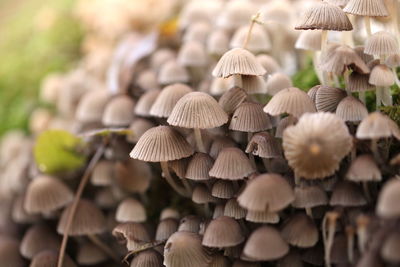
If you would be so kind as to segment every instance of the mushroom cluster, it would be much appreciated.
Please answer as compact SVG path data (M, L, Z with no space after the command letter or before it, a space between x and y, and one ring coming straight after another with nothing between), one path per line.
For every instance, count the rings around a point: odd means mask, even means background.
M397 266L400 262L400 157L399 150L400 130L396 122L382 112L380 106L392 107L399 97L391 89L394 84L399 85L396 68L400 66L398 0L192 0L182 2L177 28L172 35L125 33L109 57L109 68L83 63L69 73L48 76L42 86L41 99L56 106L56 114L42 108L34 110L30 119L31 137L13 131L3 138L0 147L0 266L60 267L87 266L173 267L342 266ZM90 159L83 168L50 174L34 162L32 153L36 137L49 129L63 129L83 138L85 145L80 152ZM309 56L321 83L305 90L295 87L290 77Z

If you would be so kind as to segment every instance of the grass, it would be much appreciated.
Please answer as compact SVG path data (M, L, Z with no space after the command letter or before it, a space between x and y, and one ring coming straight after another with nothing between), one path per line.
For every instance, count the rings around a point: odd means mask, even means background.
M47 73L63 71L71 67L78 58L80 43L83 34L81 28L71 13L74 1L70 0L7 0L0 3L0 37L0 56L1 60L0 69L0 136L10 129L18 128L26 131L30 112L38 105L38 94L41 80Z

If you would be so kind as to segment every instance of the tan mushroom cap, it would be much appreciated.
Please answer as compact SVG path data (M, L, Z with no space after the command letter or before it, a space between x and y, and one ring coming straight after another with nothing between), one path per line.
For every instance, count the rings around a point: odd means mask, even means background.
M315 31L302 31L297 40L295 44L295 48L298 49L313 51L317 51L321 50L321 31L317 30L313 30Z
M29 266L30 267L53 267L57 265L58 259L58 252L53 250L44 250L39 253L34 257ZM68 255L65 255L63 263L63 267L78 267ZM14 267L20 266L18 265L11 265Z
M157 71L167 62L174 59L176 56L175 52L171 49L167 48L159 48L161 49L157 49L151 56L150 61L150 65L153 70Z
M78 251L76 256L76 260L78 264L83 265L94 265L99 264L106 261L108 258L107 254L106 254L97 246L91 242L84 242L80 244L79 243Z
M231 217L235 219L241 219L245 217L247 212L244 208L241 207L235 198L232 198L226 202L223 215L226 216Z
M167 118L171 113L178 100L182 97L188 93L192 92L192 89L188 86L180 83L176 83L171 85L164 87L153 104L150 110L150 115L158 117Z
M80 100L76 110L75 116L78 121L85 123L95 122L99 122L102 120L103 112L106 106L107 102L109 98L109 94L107 90L99 89L97 90L92 90L85 93Z
M365 105L360 101L356 98L352 96L347 96L341 100L337 106L336 111L336 115L342 119L342 120L352 122L357 122L362 120L366 117L368 116L368 111Z
M394 54L389 56L388 56L386 60L385 59L385 63L388 67L392 68L395 68L399 66L400 66L400 54Z
M263 112L263 107L261 104L252 102L245 102L240 104L237 108L233 114L229 127L230 130L246 132L257 132L273 128L272 127L271 122L269 116Z
M224 7L217 15L216 26L231 31L244 25L247 25L251 16L257 12L257 5L251 2L240 0L236 1L232 1L227 3Z
M214 161L212 157L205 153L195 153L192 158L191 158L187 167L186 172L185 178L192 180L200 181L203 180L208 180L212 177L209 176L209 172L213 165Z
M358 186L357 185L357 184L346 181L339 181L334 187L331 197L330 202L329 202L331 206L354 207L362 206L367 204L367 202L362 192Z
M323 113L309 114L303 115L295 126L291 126L286 129L283 134L283 143L284 153L289 165L293 168L296 175L309 179L323 178L332 174L339 168L340 161L350 152L352 145L352 138L344 121L339 118L334 114L321 112ZM315 164L316 161L320 164Z
M385 65L383 64L379 64L374 67L373 68L370 74L369 81L370 84L380 87L388 87L392 86L395 82L395 77L391 69Z
M224 205L222 204L217 204L214 209L214 210L213 214L212 219L215 219L219 217L224 215ZM202 230L201 227L199 231L200 234L204 234L205 228L204 230L204 226Z
M282 114L287 113L296 117L300 117L303 114L309 112L311 113L316 111L314 104L310 97L303 91L299 89L294 87L289 87L291 88L286 88L280 91L272 97L272 98L264 108L264 112L265 112L273 116L281 115Z
M284 137L283 136L283 133L286 128L290 126L295 125L298 121L299 120L295 117L290 115L286 117L285 117L279 121L279 122L276 128L275 137L280 138Z
M262 52L268 52L271 48L271 42L267 32L261 25L255 24L252 29L252 33L251 37L246 46L248 50L255 54ZM236 30L230 42L230 48L241 48L247 37L247 35L250 26L243 26Z
M209 54L214 55L222 56L223 54L229 50L229 36L227 32L223 30L214 30L209 36L207 40L207 50Z
M160 69L158 76L158 82L163 85L165 85L177 83L185 83L189 82L190 78L190 77L185 68L178 63L176 59L171 59L163 64Z
M347 13L355 15L365 16L376 17L388 16L389 15L383 0L350 0L344 8L343 10Z
M319 234L318 229L315 224L313 220L307 215L303 213L298 213L298 214L291 216L288 220L284 225L281 232L282 236L290 245L302 248L312 247L317 243L319 239Z
M397 264L400 263L400 253L399 255L400 247L400 234L397 230L388 235L386 238L380 250L380 254L383 259L388 262L393 264Z
M130 157L144 161L151 162L159 162L170 161L182 158L188 157L194 153L193 149L181 135L171 127L167 126L159 126L150 129L144 133L135 146L131 152Z
M360 74L354 71L354 72L351 73L349 77L349 81L347 85L347 88L352 92L362 92L375 90L375 86L369 84L369 79L370 75L368 74Z
M235 74L244 75L251 75L260 76L265 74L266 72L262 65L258 62L253 54L247 50L242 48L233 48L224 54L218 62L213 71L212 74L215 77L221 77L226 78L232 75L237 75Z
M252 165L250 161L242 150L238 148L234 147L228 147L221 150L218 155L217 159L215 161L213 166L209 172L210 176L222 179L233 180L239 180L244 178L248 176L256 171Z
M159 85L157 79L157 73L153 70L148 69L143 71L141 71L136 80L136 85L140 87L142 90L146 91L157 90L159 89Z
M267 94L274 96L275 95L282 90L286 88L289 88L293 86L292 82L289 76L285 74L280 72L276 72L269 76L267 81L266 84L266 90Z
M246 221L257 223L262 223L275 224L279 223L280 219L279 214L274 212L262 211L254 211L248 210L246 216Z
M117 225L112 231L112 235L119 241L122 241L126 243L126 246L128 250L134 250L142 247L143 244L146 243L150 242L151 240L150 236L146 229L142 224L138 223L128 222L130 223L125 223Z
M219 104L222 108L227 114L232 114L237 108L240 104L244 102L247 97L247 95L246 91L242 88L235 86L230 89L221 96L218 102Z
M146 250L139 253L135 256L131 262L130 267L159 267L163 266L163 259L161 255L156 251L152 249L148 250Z
M379 31L370 36L367 40L365 46L364 52L367 54L371 55L380 56L384 55L386 56L398 54L400 52L399 47L399 45L395 36L394 36L390 33L386 31Z
M295 196L295 200L293 201L292 206L296 208L311 208L328 204L328 197L326 192L320 186L314 185L315 186L296 187L294 191Z
M228 91L233 80L232 78L224 78L214 77L211 82L212 83L207 84L207 81L205 81L206 86L205 90L198 90L201 91L207 92L214 96L218 96L223 94Z
M238 201L240 205L248 210L255 211L264 211L275 212L279 211L283 209L291 203L294 199L294 195L293 190L287 181L281 176L277 174L262 174L253 179L249 181L244 190L238 197Z
M210 261L210 258L206 251L201 244L201 237L197 234L189 232L176 232L168 239L166 244L164 248L164 265L167 267L186 267L190 266L195 267L207 267Z
M264 76L243 75L242 75L241 78L242 84L242 88L249 94L264 94L266 91L266 83L264 77Z
M284 256L289 252L289 248L288 244L284 241L281 235L275 228L268 226L262 226L252 232L245 245L241 259L242 257L246 258L246 260L257 261L269 261L278 259Z
M224 124L228 121L228 117L224 110L220 107L215 99L211 96L205 93L199 92L193 92L187 94L180 99L176 104L171 113L167 121L170 125L177 126L185 128L192 128L205 129L218 127Z
M106 186L111 185L114 177L114 173L113 172L114 168L114 164L112 161L108 160L100 160L95 166L92 171L91 180L90 180L93 185L100 186Z
M125 162L117 162L114 167L115 179L116 184L125 191L133 193L144 193L149 187L151 182L152 176L151 166L147 163L139 160L130 159Z
M110 100L107 104L104 111L102 118L102 123L106 126L112 127L125 126L129 125L132 121L134 117L134 108L135 104L133 100L129 96L125 95L119 95Z
M225 199L229 199L233 197L235 193L235 191L233 187L233 185L230 181L218 180L213 184L211 192L211 195L215 197Z
M341 100L345 98L347 95L345 91L341 89L327 86L321 85L316 94L315 102L317 110L317 111L322 112L335 112L336 109Z
M151 128L155 127L156 125L151 121L146 119L140 118L135 118L134 120L129 127L129 130L131 130L131 133L127 135L127 141L132 143L136 143L145 132Z
M153 105L161 91L161 90L156 89L154 90L150 90L146 92L139 98L134 110L135 114L139 116L146 117L147 117L151 116L150 111Z
M181 219L180 222L178 229L178 231L186 231L196 233L198 233L200 229L200 225L202 221L202 218L198 216L192 215L188 215Z
M197 41L190 41L182 44L178 54L178 61L182 66L189 67L202 67L206 66L208 62L208 58L203 44Z
M350 1L348 0L324 0L324 1L334 5L338 6L342 8L347 5L347 3Z
M216 159L220 151L225 148L230 147L237 147L237 145L233 140L228 137L216 137L211 145L210 149L210 153L209 153L212 158Z
M142 203L141 203L137 200L131 197L129 197L119 203L116 213L115 218L117 222L142 222L146 221L147 217L146 215L146 211Z
M337 6L330 4L326 2L315 2L309 9L305 11L300 21L295 28L297 30L314 30L318 29L322 30L343 31L350 31L353 29L352 25L350 21L342 9Z
M374 159L371 155L367 154L365 154L357 157L351 164L349 169L346 174L346 179L355 182L377 181L381 181L382 177L381 172Z
M78 236L92 234L98 234L103 233L106 229L106 220L101 210L94 205L90 200L81 199L78 204L74 218L72 221L69 231L69 236ZM57 230L58 234L63 234L65 231L68 215L71 209L72 205L70 205L66 208L65 208L58 223Z
M170 218L162 220L159 224L158 224L155 236L155 240L158 241L162 241L166 240L174 233L178 230L178 221L174 219Z
M400 180L396 177L386 182L381 190L379 194L377 203L376 208L376 212L378 216L389 219L394 218L398 218L400 215L400 207L399 203L400 199Z
M264 158L270 158L281 157L282 155L282 150L281 145L277 139L272 136L267 132L261 132L253 135L246 148L245 152L247 153L251 153L256 156L258 156Z
M20 245L19 250L22 256L28 259L32 259L39 253L44 250L53 249L58 250L61 244L61 241L57 235L50 229L44 225L38 224L30 227L25 233L23 237Z
M65 184L56 178L48 177L50 176L40 175L31 181L27 189L24 202L24 206L25 210L29 213L47 213L63 207L73 200L73 193Z
M209 223L205 231L202 242L202 245L213 248L219 248L232 247L238 245L244 241L245 237L238 222L234 219L230 217L224 216L220 216Z
M356 136L359 139L376 139L394 136L398 139L400 139L400 132L399 128L396 123L387 116L381 113L377 112L372 112L367 117L363 119L357 129Z
M201 184L197 184L193 190L192 197L192 201L197 204L201 204L212 203L217 202L217 198L216 198L212 196L210 191L205 185Z
M260 54L256 56L257 61L263 66L266 71L267 74L272 74L281 70L281 68L279 64L272 56L265 54Z

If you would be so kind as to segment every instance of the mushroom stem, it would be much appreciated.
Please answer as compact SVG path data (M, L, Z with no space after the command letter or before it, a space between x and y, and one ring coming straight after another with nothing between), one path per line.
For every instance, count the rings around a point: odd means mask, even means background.
M348 226L346 229L347 243L347 249L348 259L350 263L353 263L354 261L354 230L352 226Z
M324 238L325 254L325 263L327 267L331 267L331 252L334 239L335 232L336 226L336 222L340 214L334 211L333 211L331 212L327 212L324 218L323 223L323 234ZM327 234L326 232L327 229Z
M71 209L68 215L67 221L63 235L63 237L59 252L58 262L57 263L57 267L62 267L63 265L65 252L67 245L69 234L73 219L75 215L78 204L84 189L88 181L89 181L90 175L95 166L100 159L103 154L105 150L105 144L101 144L98 148L96 152L90 161L88 165L80 182L72 203Z
M349 82L349 78L350 72L348 68L347 67L343 75L344 79L345 87L345 89L347 93L347 95L351 95L351 93L348 87Z
M366 104L366 96L365 91L360 91L358 94L359 99L362 103Z
M266 170L269 172L271 171L271 160L267 158L262 158L263 163Z
M382 89L381 87L377 87L376 90L376 110L378 110L381 105L382 99Z
M358 244L357 242L359 252L362 253L364 253L368 237L367 230L368 220L365 216L361 215L361 217L357 218L356 225L357 223L356 233L357 231L357 236Z
M255 158L253 154L252 153L251 151L249 154L249 157L250 161L254 168L256 168ZM249 143L253 135L251 132L248 132L247 135L248 143Z
M380 155L378 147L378 140L376 139L372 139L371 142L371 149L373 153L374 157L377 162L381 162Z
M172 177L168 167L168 163L164 161L165 162L160 162L162 171L167 181L174 190L179 194L185 197L189 197L189 194L185 189L178 185Z
M251 20L250 26L243 44L243 48L246 49L247 46L249 41L250 41L253 28L254 28L254 25L257 21L260 16L260 13L258 13L252 17Z
M107 255L116 262L119 263L120 259L119 258L113 250L109 247L100 239L95 235L87 235L88 239L94 244Z
M319 62L321 62L321 59L323 59L325 55L327 45L328 37L328 31L326 30L322 30L321 35L321 53L319 58ZM322 71L322 81L321 81L323 85L327 85L327 73L324 71Z
M397 75L397 72L395 67L393 67L392 70L395 78L395 82L398 87L400 88L400 81Z
M198 128L194 128L194 132L196 144L199 151L203 153L207 153L204 143L202 139L202 137L201 130Z
M306 207L305 210L306 214L311 218L313 218L312 209L311 207Z
M364 20L366 31L369 38L372 34L371 28L371 24L370 17L368 16L364 16Z
M370 191L368 186L368 182L364 181L363 183L362 181L362 185L365 196L368 202L370 202L372 200Z
M314 69L320 82L323 83L323 75L322 71L318 68L318 62L319 62L318 58L320 57L317 52L314 52L313 55L312 59L313 63ZM320 53L319 55L321 55Z

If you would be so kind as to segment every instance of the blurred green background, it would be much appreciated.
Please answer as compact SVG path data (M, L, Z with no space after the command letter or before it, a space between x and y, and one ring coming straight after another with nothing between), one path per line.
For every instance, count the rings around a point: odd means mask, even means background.
M41 105L38 100L38 94L42 77L51 72L61 72L71 67L78 59L80 52L80 43L84 34L77 20L73 15L74 0L0 0L0 136L10 129L17 128L27 130L27 126L29 114L36 106Z

